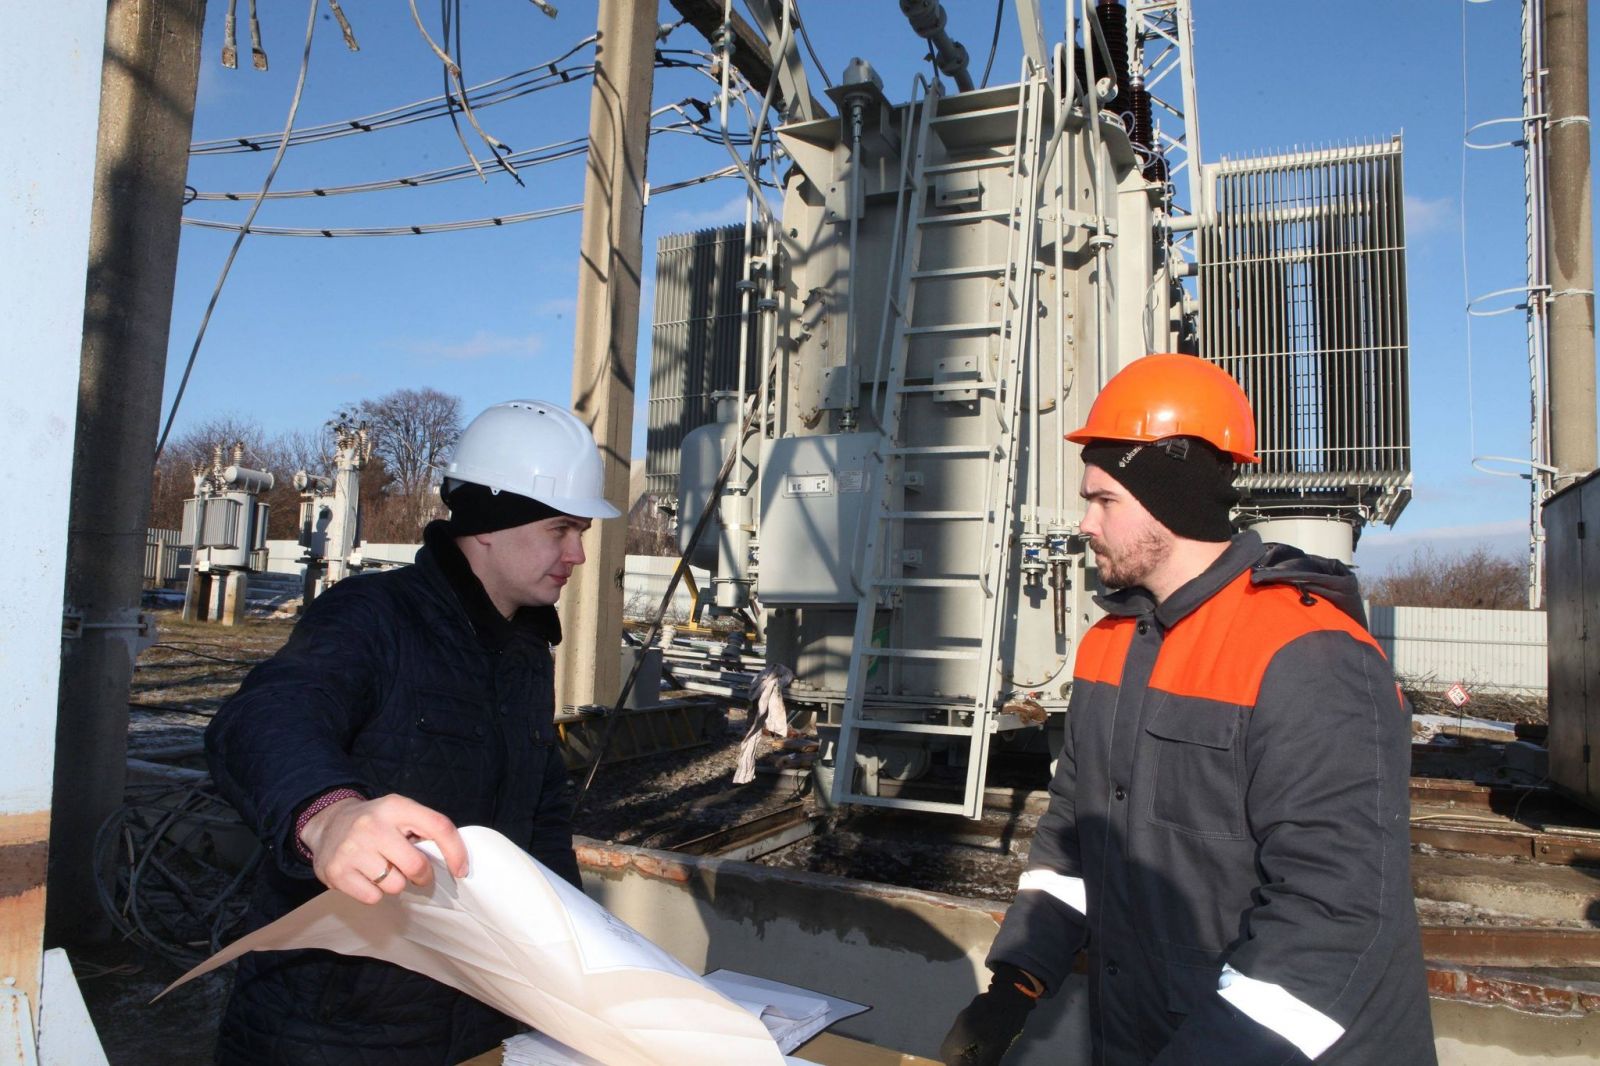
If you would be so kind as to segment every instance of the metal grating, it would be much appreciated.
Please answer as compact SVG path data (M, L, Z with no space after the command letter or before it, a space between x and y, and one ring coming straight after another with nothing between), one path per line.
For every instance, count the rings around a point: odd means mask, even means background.
M1349 514L1391 525L1410 497L1407 318L1401 144L1398 137L1387 143L1208 164L1211 212L1198 231L1202 354L1233 374L1252 398L1262 465L1244 470L1239 481L1245 511Z
M665 236L658 242L650 388L647 410L646 492L663 497L676 496L681 442L690 431L715 419L714 392L737 388L741 294L737 284L745 275L744 226L733 226ZM761 363L753 314L747 348L747 383L754 388Z

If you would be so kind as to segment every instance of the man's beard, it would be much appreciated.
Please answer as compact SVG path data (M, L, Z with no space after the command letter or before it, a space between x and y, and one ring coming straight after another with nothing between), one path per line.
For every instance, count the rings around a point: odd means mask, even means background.
M1130 542L1113 551L1104 540L1091 539L1090 548L1095 553L1100 579L1109 588L1127 588L1143 584L1146 578L1166 561L1171 551L1171 538L1163 535L1159 528L1147 527L1132 538Z

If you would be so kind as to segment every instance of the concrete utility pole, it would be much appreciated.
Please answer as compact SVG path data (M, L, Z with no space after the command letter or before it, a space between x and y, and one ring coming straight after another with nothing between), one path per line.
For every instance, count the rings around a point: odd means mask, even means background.
M158 431L183 196L197 84L204 0L112 0L108 8L89 250L67 550L66 607L82 616L80 635L63 640L46 934L54 943L102 936L109 930L94 890L93 844L98 827L123 803L130 680L140 626L139 611L154 442Z
M1587 0L1546 0L1544 38L1548 61L1547 92L1549 119L1546 130L1548 190L1548 319L1551 462L1557 469L1557 488L1599 466L1597 441L1595 316L1590 143Z
M642 233L649 117L653 82L658 0L600 0L581 244L573 377L573 409L593 429L605 461L605 495L615 504L626 509L631 447L642 258ZM564 637L557 656L557 708L614 703L621 690L622 579L625 562L626 520L599 521L586 538L587 564L577 569L561 603Z

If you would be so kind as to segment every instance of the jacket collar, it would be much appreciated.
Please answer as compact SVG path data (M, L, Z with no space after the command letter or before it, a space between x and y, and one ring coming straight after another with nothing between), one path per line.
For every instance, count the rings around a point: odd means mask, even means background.
M424 545L417 555L418 565L432 564L462 607L473 629L483 644L492 650L502 650L519 636L527 636L552 645L559 644L562 629L554 606L522 607L509 621L497 609L455 541L455 534L448 520L435 520L424 529Z
M1180 587L1159 605L1145 588L1137 586L1095 596L1095 600L1108 614L1119 616L1151 614L1163 629L1169 629L1258 562L1265 553L1265 547L1258 534L1252 531L1245 531L1234 535L1224 552L1204 571Z

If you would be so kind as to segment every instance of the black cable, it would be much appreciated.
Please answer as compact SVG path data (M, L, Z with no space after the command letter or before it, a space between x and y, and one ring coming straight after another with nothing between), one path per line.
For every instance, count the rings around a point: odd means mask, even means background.
M827 71L819 59L810 39L805 21L799 17L798 8L798 0L793 0L790 15L798 27L804 46L826 87L831 89L834 84Z
M997 51L998 42L1001 30L1005 0L997 0L994 26L990 49L979 88L986 88Z
M593 63L562 67L558 65L597 40L591 34L554 58L468 88L466 94L469 104L479 109L548 87L591 76L593 72ZM451 100L450 93L393 107L379 112L304 128L292 134L292 143L297 144L406 124L443 115ZM276 147L281 132L238 136L191 142L190 155L224 154L266 150Z

